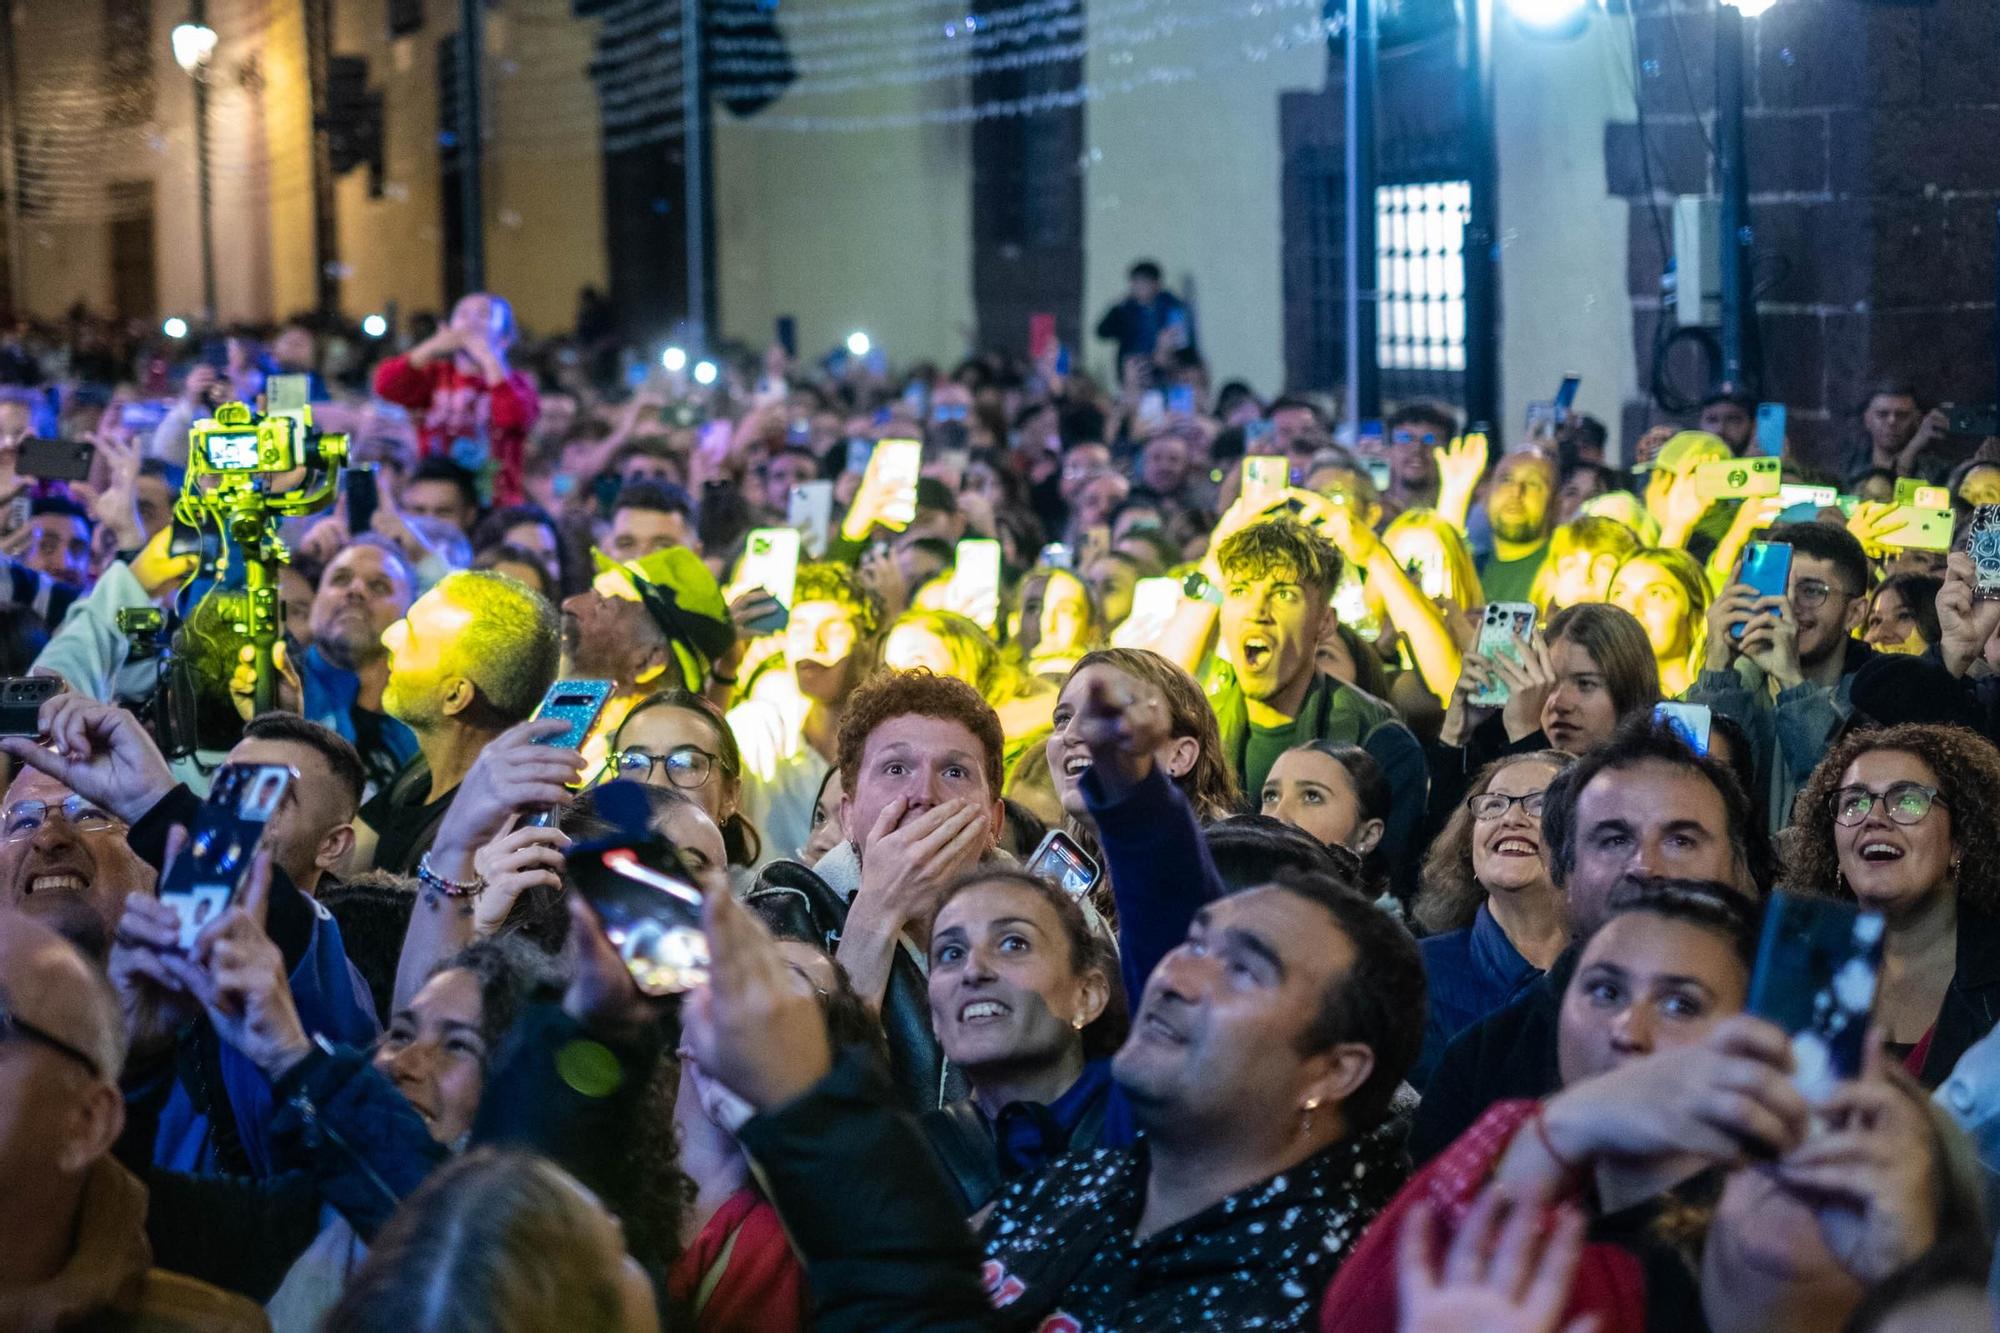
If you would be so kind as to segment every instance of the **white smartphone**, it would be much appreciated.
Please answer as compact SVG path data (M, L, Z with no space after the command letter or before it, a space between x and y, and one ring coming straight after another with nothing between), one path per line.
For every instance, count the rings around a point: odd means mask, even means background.
M971 613L990 632L994 629L999 607L1002 552L999 541L982 538L968 538L957 544L952 578L960 605L974 609Z
M1520 664L1524 647L1535 626L1537 614L1534 604L1522 602L1497 602L1486 605L1477 643L1477 651L1488 660L1502 655ZM1496 676L1466 699L1474 707L1501 707L1507 703L1511 693L1505 682Z
M884 504L882 518L894 526L907 526L915 517L917 488L922 468L922 443L914 439L886 439L878 442L867 464L873 480L887 498ZM863 488L867 489L870 478L864 477Z
M821 558L825 553L831 528L834 494L832 481L819 480L795 484L791 489L786 523L803 534L805 552L813 559Z
M795 528L755 528L747 535L745 553L739 565L736 586L743 588L761 587L788 610L794 597L802 536Z

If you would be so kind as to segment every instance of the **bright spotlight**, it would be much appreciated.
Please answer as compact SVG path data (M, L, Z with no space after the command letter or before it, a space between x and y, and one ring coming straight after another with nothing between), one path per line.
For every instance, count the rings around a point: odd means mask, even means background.
M714 362L707 360L702 360L694 365L693 376L697 383L706 386L714 384L718 377L718 368Z
M1590 0L1507 0L1507 8L1514 20L1524 28L1540 34L1554 34L1572 29L1580 30Z
M845 343L847 349L851 355L858 358L865 357L870 353L873 345L869 335L862 331L857 330L849 334Z
M683 348L676 346L669 346L662 353L661 362L664 369L670 373L679 373L687 368L688 361L687 352Z
M167 318L162 324L162 331L168 338L178 340L186 338L189 332L189 326L185 320L177 316Z
M364 318L361 325L364 335L372 339L379 339L385 337L389 328L387 319L382 314L370 314Z
M184 23L175 27L170 34L170 43L175 61L186 73L193 74L205 67L213 56L218 40L216 32L204 24Z

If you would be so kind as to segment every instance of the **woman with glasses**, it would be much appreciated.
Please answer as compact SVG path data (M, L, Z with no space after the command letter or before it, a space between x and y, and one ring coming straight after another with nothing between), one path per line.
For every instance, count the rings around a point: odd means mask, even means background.
M1426 856L1413 915L1428 937L1420 940L1429 998L1424 1045L1409 1080L1422 1091L1446 1045L1462 1030L1500 1008L1543 973L1570 942L1562 892L1550 880L1542 854L1541 811L1549 784L1574 761L1567 753L1545 750L1503 758L1482 769Z
M697 804L722 832L732 881L740 890L748 887L752 869L764 859L761 836L740 811L742 761L738 744L720 711L708 700L676 687L647 696L636 703L613 734L602 780L622 778L677 790Z
M1852 734L1828 751L1800 796L1788 838L1787 881L1801 891L1837 893L1885 915L1887 930L1876 1021L1890 1049L1927 1088L1936 1088L1971 1044L1991 1029L2000 1010L2000 751L1970 730L1948 726L1908 724Z

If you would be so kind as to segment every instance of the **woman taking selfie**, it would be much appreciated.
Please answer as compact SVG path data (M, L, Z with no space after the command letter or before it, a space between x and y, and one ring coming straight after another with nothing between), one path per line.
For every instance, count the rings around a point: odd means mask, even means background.
M1929 1089L1941 1083L1967 1048L1993 1027L2000 1004L2000 752L1974 732L1957 727L1911 724L1852 734L1829 751L1802 792L1787 843L1787 880L1801 891L1834 891L1884 915L1888 927L1876 1020L1889 1049Z
M1541 809L1549 783L1574 760L1559 751L1542 751L1500 759L1481 772L1427 855L1413 916L1429 936L1419 941L1428 983L1425 1043L1410 1080L1421 1092L1446 1044L1460 1031L1503 1006L1552 964L1569 942L1563 895L1550 880L1542 855Z

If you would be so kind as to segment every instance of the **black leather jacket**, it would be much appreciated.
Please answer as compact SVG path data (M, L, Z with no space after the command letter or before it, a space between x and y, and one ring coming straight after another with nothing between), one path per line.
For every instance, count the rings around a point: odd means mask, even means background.
M933 1033L924 971L906 948L898 946L883 1000L881 1016L891 1058L891 1079L901 1106L914 1115L933 1110L970 1093L962 1077L946 1062ZM781 934L822 944L831 954L837 947L847 915L848 903L821 877L803 864L781 860L766 865L745 900Z

